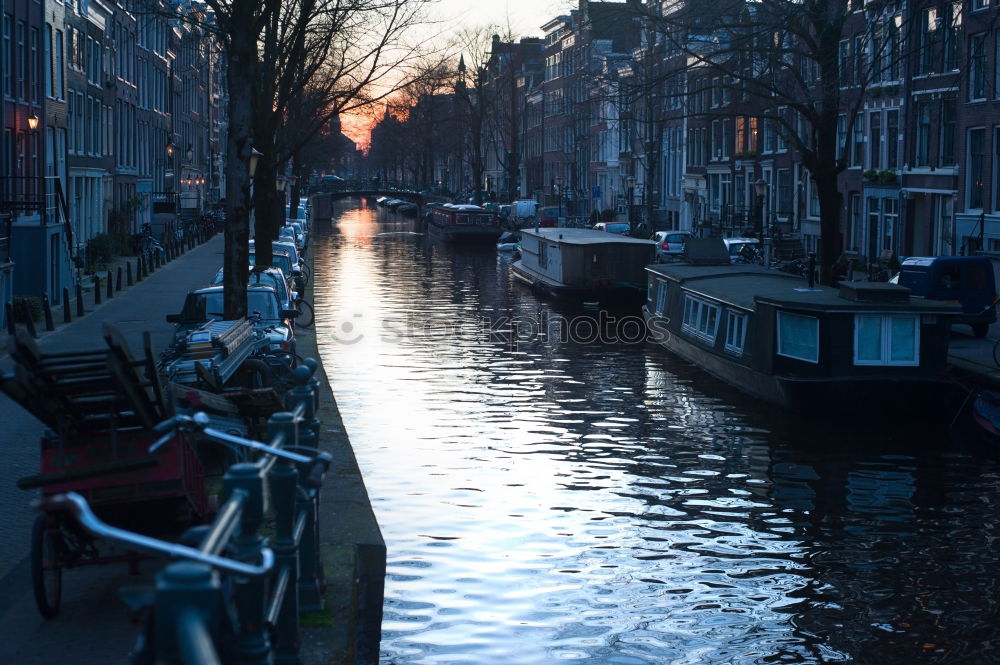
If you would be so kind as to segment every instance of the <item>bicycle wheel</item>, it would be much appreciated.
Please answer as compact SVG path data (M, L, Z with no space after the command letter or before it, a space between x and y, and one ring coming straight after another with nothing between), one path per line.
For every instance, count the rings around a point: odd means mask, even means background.
M295 301L295 309L300 313L295 319L295 325L298 326L308 327L312 325L314 321L314 313L312 305L307 301L303 299L300 299Z
M61 602L62 563L61 556L63 545L56 516L42 514L37 516L33 524L31 546L31 566L33 590L37 608L44 618L51 619L58 614Z

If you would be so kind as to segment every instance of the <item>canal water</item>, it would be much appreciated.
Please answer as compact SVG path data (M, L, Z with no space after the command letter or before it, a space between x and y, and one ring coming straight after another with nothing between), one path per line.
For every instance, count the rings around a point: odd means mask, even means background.
M512 280L506 258L494 252L441 246L418 232L414 222L357 200L343 204L334 223L316 228L312 244L320 348L388 548L382 664L538 664L995 663L1000 645L1000 456L963 429L927 423L926 414L874 425L854 423L850 412L833 421L801 420L748 399L656 346L642 341L633 316L561 309Z

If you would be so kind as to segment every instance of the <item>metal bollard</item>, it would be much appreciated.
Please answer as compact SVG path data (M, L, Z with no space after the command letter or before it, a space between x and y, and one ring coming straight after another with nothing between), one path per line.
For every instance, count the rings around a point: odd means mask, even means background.
M29 334L30 334L32 338L37 338L37 335L35 327L30 304L26 298L22 302L22 309L25 320L25 325Z
M69 289L64 287L63 290L63 323L70 323L72 320L72 316L70 306Z
M50 300L47 293L43 293L43 310L45 321L46 331L51 331L55 330Z
M101 281L99 275L95 274L93 280L94 278L94 305L101 305Z
M157 662L170 663L220 663L218 641L232 635L232 620L228 613L218 574L205 564L189 562L175 562L156 575L156 592L153 615L155 622L155 646Z
M265 618L267 607L268 577L257 578L234 578L233 583L233 594L238 615L239 634L237 642L240 663L246 665L269 665L271 648ZM265 541L257 534L265 513L265 498L261 471L255 464L239 463L230 467L224 478L224 493L227 500L236 490L247 494L242 513L239 533L231 540L234 556L237 560L259 562Z
M131 261L126 261L126 285L130 288L133 284L133 277L132 266Z
M84 316L84 305L82 285L81 283L77 282L76 287L76 302L77 316L78 318Z
M13 304L9 301L5 301L5 312L6 326L8 334L12 335L16 334L16 329Z
M311 380L315 370L306 364L293 370L293 380L296 385L285 394L285 408L289 411L293 411L301 405L303 418L302 427L298 434L298 446L313 448L317 445L321 423L316 417L316 401L315 390Z
M275 626L274 637L274 663L298 664L299 622L298 582L299 578L298 551L295 535L296 531L298 472L292 461L278 457L268 475L270 494L274 506L275 524L275 559L278 571L276 583L272 585L271 600L267 615L269 625ZM280 436L284 439L283 448L295 448L296 423L291 413L275 413L268 421L268 440L273 441Z
M108 269L107 276L107 280L106 284L107 292L107 298L110 300L113 296L113 281L112 272Z
M814 252L810 252L808 256L808 288L813 288L815 283L815 273L816 255Z
M116 290L121 292L123 283L123 270L120 265L117 269Z
M318 368L318 361L313 358L306 358L304 361L304 365L310 369L310 387L312 388L314 396L314 407L317 411L319 408L319 381L314 377Z

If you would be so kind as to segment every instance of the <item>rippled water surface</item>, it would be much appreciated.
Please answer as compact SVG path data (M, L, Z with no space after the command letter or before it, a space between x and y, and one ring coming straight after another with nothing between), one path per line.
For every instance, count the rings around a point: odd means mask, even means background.
M744 398L656 346L633 342L632 319L560 309L511 280L505 259L494 252L440 246L416 232L414 223L355 200L345 204L334 223L316 228L313 243L320 348L389 550L381 662L385 664L518 664L998 663L1000 456L960 430L927 426L918 412L910 421L855 426L846 412L841 422L802 421Z

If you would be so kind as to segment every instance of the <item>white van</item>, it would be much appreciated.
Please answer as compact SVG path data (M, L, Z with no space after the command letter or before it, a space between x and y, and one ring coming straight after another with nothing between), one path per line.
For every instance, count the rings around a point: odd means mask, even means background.
M516 227L530 226L534 224L534 220L538 212L538 202L534 200L516 200L511 203L510 220Z

